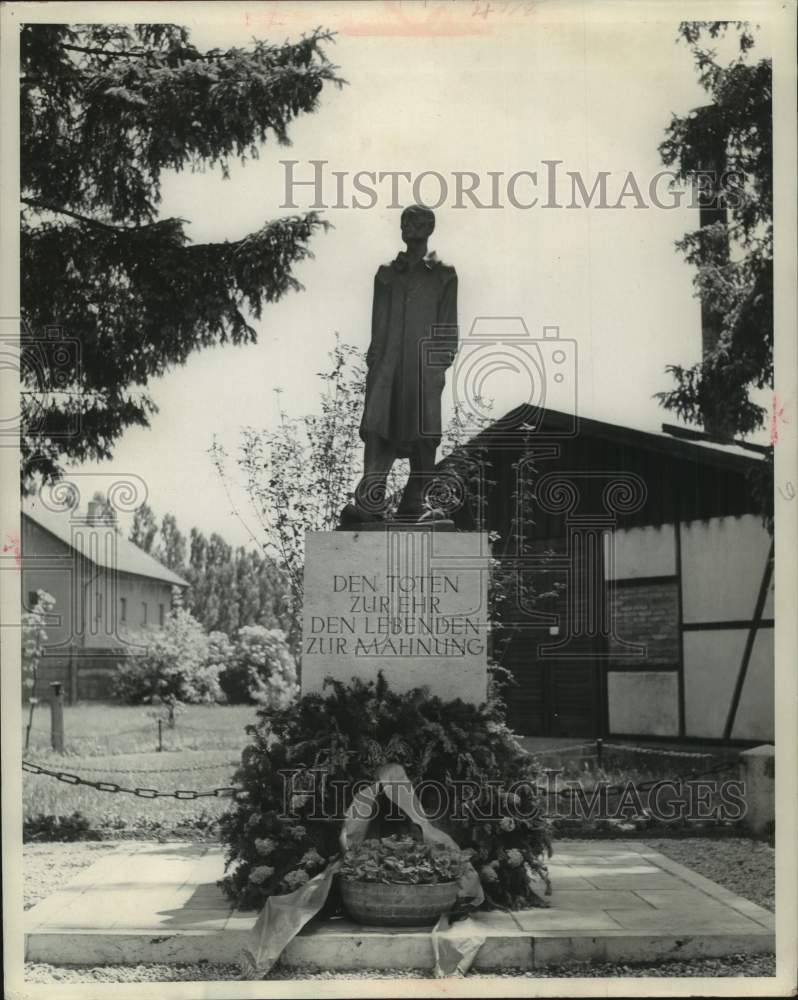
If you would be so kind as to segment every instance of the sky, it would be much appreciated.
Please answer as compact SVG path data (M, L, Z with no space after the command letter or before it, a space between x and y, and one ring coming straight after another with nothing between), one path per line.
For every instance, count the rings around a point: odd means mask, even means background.
M700 358L699 306L692 289L692 270L675 250L674 241L699 223L694 207L659 208L648 197L648 181L663 168L657 149L672 113L682 114L706 101L686 46L675 42L678 19L667 7L515 3L481 15L487 4L444 5L352 4L246 6L191 5L183 19L199 48L248 44L254 36L280 42L320 24L339 33L328 51L348 85L324 90L318 113L299 118L290 129L291 147L267 143L256 160L231 164L229 180L218 170L164 176L162 216L182 216L193 241L235 240L284 213L285 160L297 160L296 177L312 178L311 160L327 160L325 171L346 171L346 200L356 171L437 171L448 181L449 197L439 209L430 248L458 271L461 339L479 317L522 317L532 338L541 338L544 327L557 326L575 365L551 402L598 419L652 430L673 419L652 396L672 384L664 370L667 363L692 364ZM207 453L214 437L234 455L243 426L272 428L278 414L273 389L281 388L281 406L294 415L318 409L319 379L336 334L365 350L369 342L373 272L401 249L398 208L390 208L389 186L379 185L379 203L371 209L329 207L323 214L335 227L313 239L314 257L294 269L306 289L264 309L255 345L204 350L148 386L159 409L148 429L129 429L117 443L113 460L81 467L102 485L111 477L134 473L147 483L148 501L159 516L172 511L183 530L217 531L233 544L248 544L255 522L235 484L230 498ZM520 177L516 191L519 202L538 194L543 202L544 161L559 161L559 202L571 201L567 171L579 171L589 190L599 171L608 171L608 202L614 204L631 170L649 207L637 208L632 196L620 208L516 208L506 201L506 178L519 171L538 171L538 192ZM482 199L488 195L488 171L503 172L503 209L455 208L453 171L474 171L480 178ZM487 385L497 416L521 402L528 386L504 371ZM306 185L294 196L301 210L309 207L314 192ZM451 378L446 380L444 418L452 404ZM761 33L755 55L767 53L767 38ZM434 179L422 191L433 200L438 193ZM659 200L669 203L664 182ZM325 190L334 204L333 181Z

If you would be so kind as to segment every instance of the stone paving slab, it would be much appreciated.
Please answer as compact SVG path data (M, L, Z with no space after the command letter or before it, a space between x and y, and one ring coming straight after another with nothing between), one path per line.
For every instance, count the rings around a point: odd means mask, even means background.
M477 969L512 967L532 968L569 961L638 961L767 952L775 949L774 915L640 843L629 841L568 841L549 862L554 891L550 908L474 914L473 929L486 938L474 962ZM253 912L233 912L215 882L223 873L223 851L218 845L177 843L120 845L26 914L26 959L60 965L208 962L235 962L258 916ZM393 967L432 968L433 956L429 928L394 930L359 926L341 917L324 922L312 921L288 947L281 960L288 965L306 964L329 970Z

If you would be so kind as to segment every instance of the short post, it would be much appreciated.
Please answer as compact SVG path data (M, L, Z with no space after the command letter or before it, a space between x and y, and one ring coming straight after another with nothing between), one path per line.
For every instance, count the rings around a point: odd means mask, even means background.
M64 754L64 730L63 707L63 699L62 686L60 682L51 682L50 685L52 692L50 700L51 712L51 741L52 749L59 753Z
M545 776L547 794L556 794L556 784L557 776L563 772L564 768L561 767L557 768L542 768L542 772Z
M603 738L596 738L596 748L597 768L600 769L602 768L603 760Z
M766 834L774 828L775 820L775 747L771 745L762 745L742 752L739 758L740 776L745 785L744 791L746 810L744 822L750 833L756 836Z
M158 752L162 752L162 727L163 723L161 718L158 718L157 722L158 728Z
M29 712L28 721L26 729L25 748L26 752L29 748L30 738L35 707L38 703L38 698L32 695L29 697Z

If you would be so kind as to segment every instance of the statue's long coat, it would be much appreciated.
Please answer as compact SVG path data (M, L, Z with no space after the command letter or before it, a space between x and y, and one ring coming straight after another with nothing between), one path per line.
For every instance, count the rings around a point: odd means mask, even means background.
M457 276L454 268L439 261L433 254L411 264L403 251L390 265L381 265L375 275L371 343L366 357L368 368L365 404L359 433L364 440L369 432L376 433L393 444L399 457L408 457L416 442L422 439L438 444L441 436L441 398L446 370L452 362L457 349Z

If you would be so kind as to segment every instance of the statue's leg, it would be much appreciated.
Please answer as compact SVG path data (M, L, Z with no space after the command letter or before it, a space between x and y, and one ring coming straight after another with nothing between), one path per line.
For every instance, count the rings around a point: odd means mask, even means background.
M368 433L365 441L364 474L355 490L355 506L365 514L378 518L384 514L387 500L386 491L387 478L396 456L396 451L393 444L375 433Z
M421 439L416 442L409 458L410 468L410 473L397 514L397 516L405 517L409 516L418 517L425 512L424 499L424 493L433 476L435 467L436 443L428 439Z

